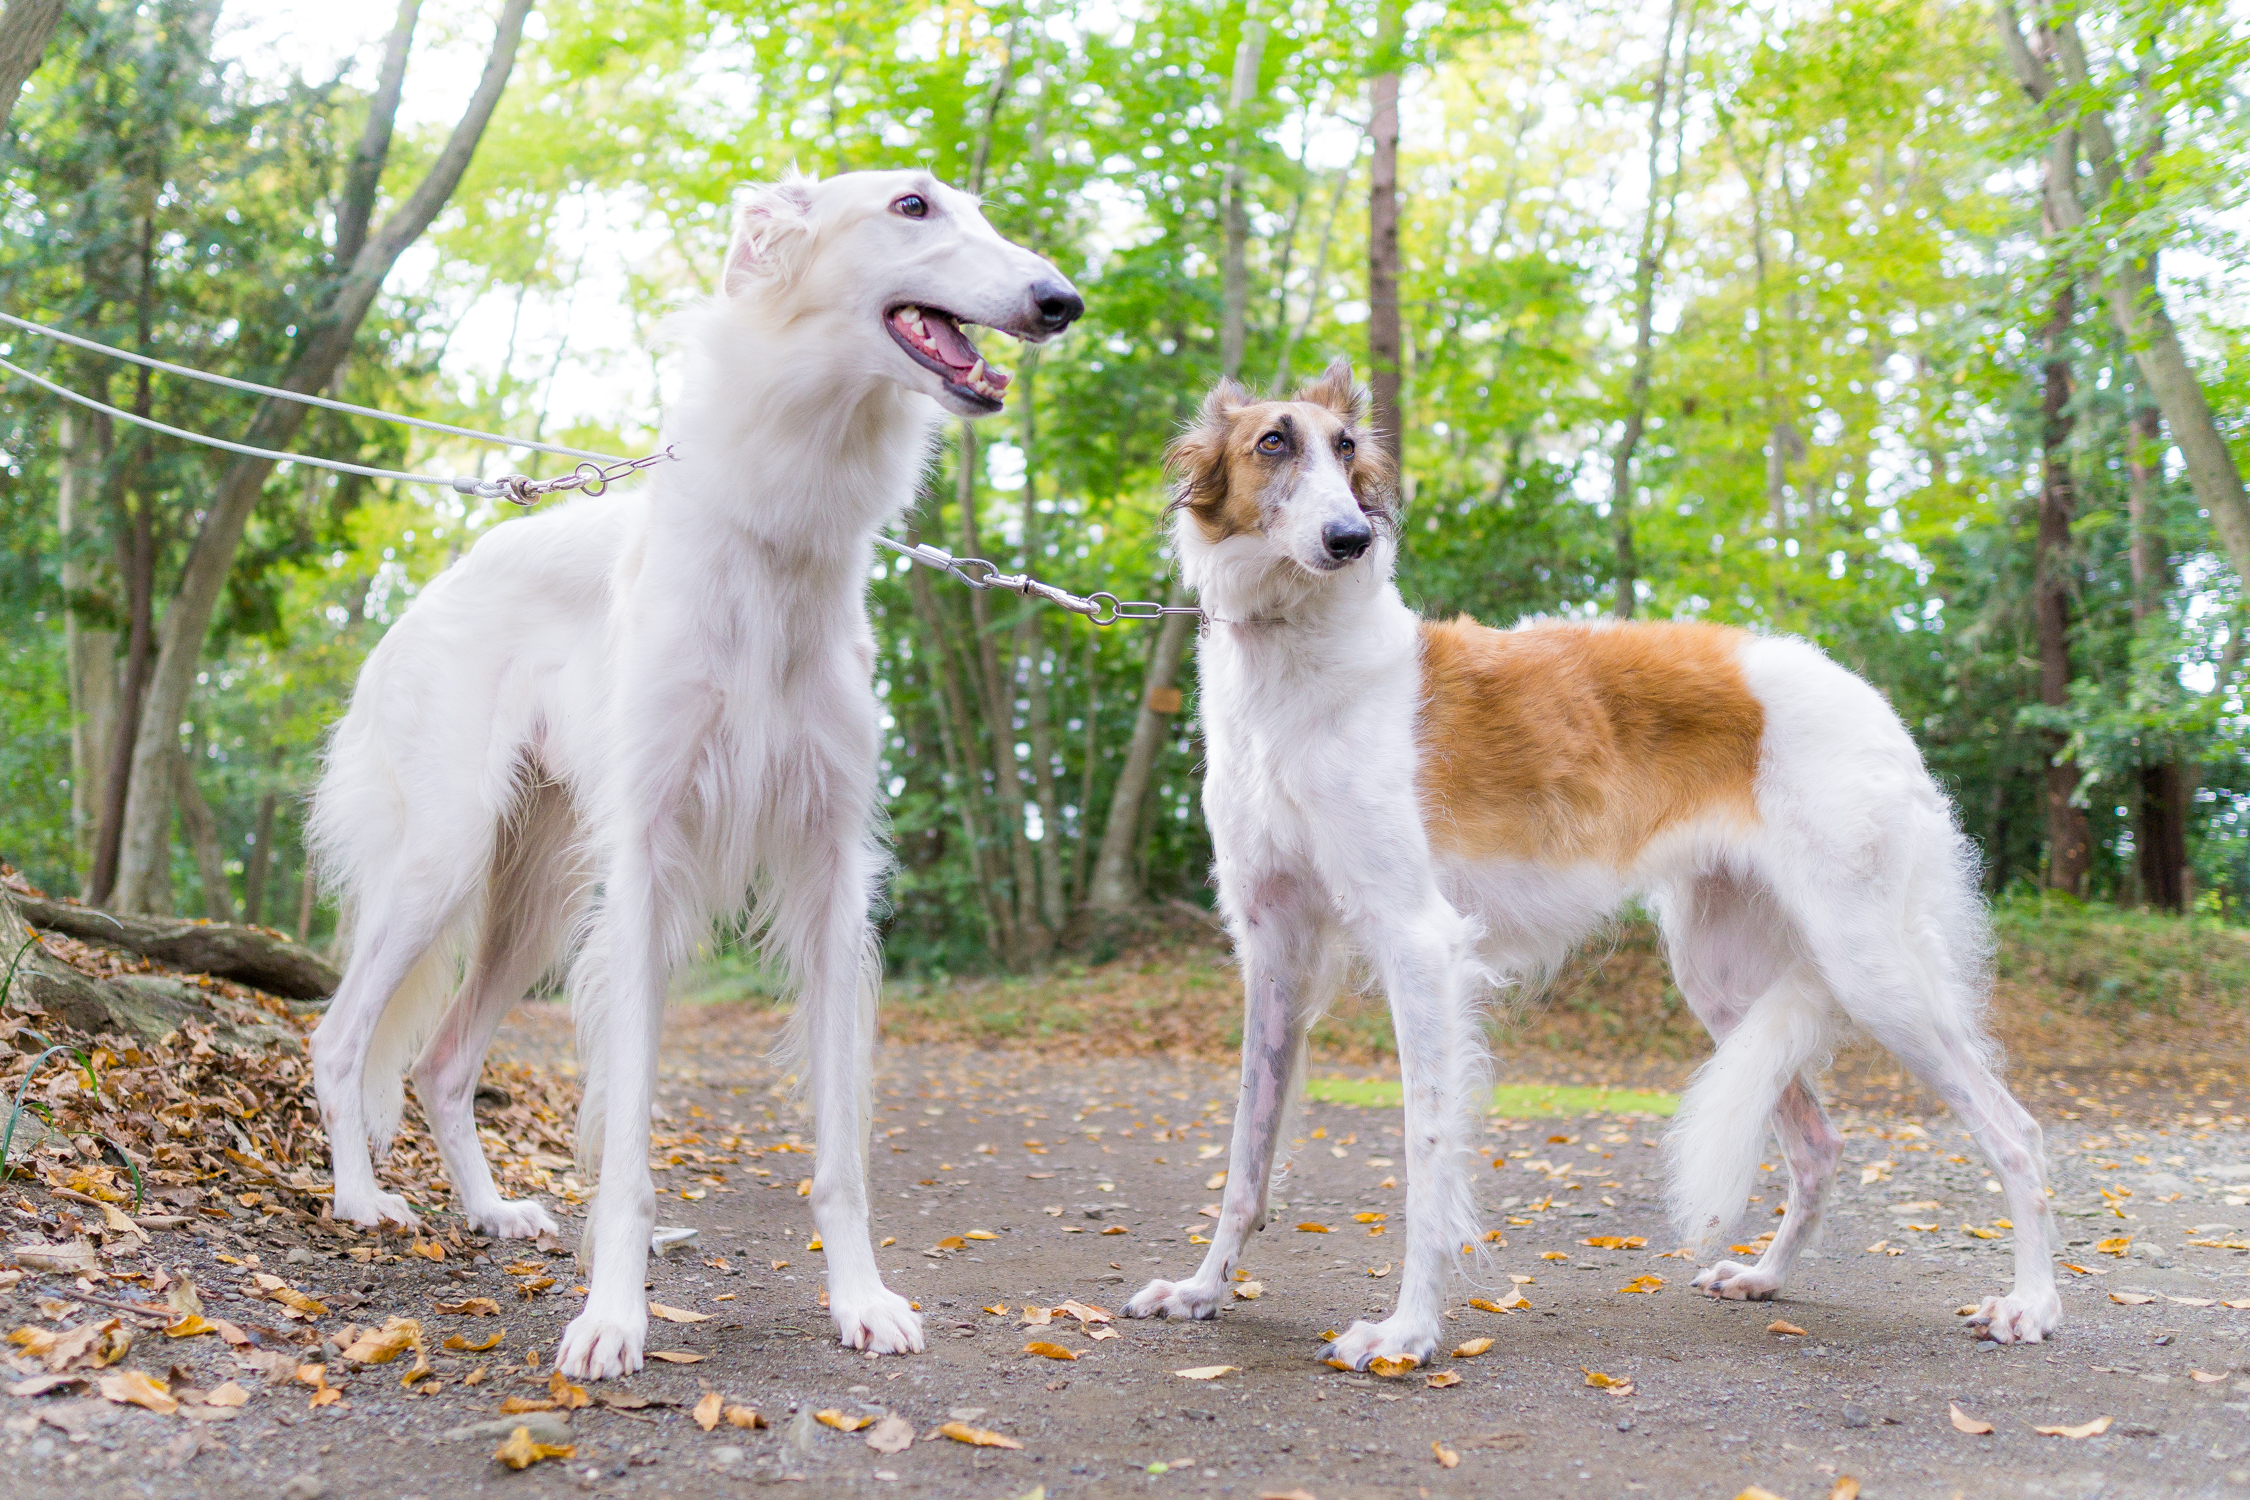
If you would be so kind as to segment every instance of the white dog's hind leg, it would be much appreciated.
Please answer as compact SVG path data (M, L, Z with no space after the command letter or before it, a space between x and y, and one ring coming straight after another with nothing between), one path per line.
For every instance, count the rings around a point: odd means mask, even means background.
M1755 1264L1748 1267L1728 1260L1715 1263L1695 1277L1691 1285L1727 1300L1765 1300L1780 1293L1793 1266L1818 1227L1843 1143L1811 1088L1801 1077L1786 1090L1772 1119L1790 1172L1790 1191L1781 1225Z
M1260 893L1244 916L1245 1010L1241 1073L1220 1216L1199 1269L1186 1281L1151 1280L1122 1309L1128 1317L1214 1318L1229 1299L1229 1277L1240 1261L1249 1234L1264 1228L1277 1145L1301 1074L1305 1034L1331 992L1329 943L1303 891L1291 889Z
M814 827L784 835L768 864L773 890L772 942L785 959L797 985L797 1041L805 1049L818 1148L810 1200L815 1224L822 1241L830 1309L843 1346L880 1354L918 1352L925 1347L921 1320L906 1299L884 1286L871 1239L867 1182L878 959L873 949L868 913L879 859L860 831L865 825L850 806L828 807Z
M1437 1349L1445 1294L1477 1229L1471 1180L1466 1168L1470 1132L1481 1104L1485 1054L1468 969L1469 935L1465 921L1435 898L1423 910L1401 919L1384 916L1370 920L1365 938L1390 999L1404 1090L1404 1135L1407 1160L1406 1248L1397 1304L1391 1316L1379 1323L1356 1322L1323 1352L1354 1369L1364 1369L1376 1358L1429 1361Z

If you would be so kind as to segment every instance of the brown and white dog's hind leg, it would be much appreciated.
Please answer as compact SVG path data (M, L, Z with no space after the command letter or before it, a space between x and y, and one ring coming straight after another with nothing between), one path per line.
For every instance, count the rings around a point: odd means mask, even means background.
M1779 1294L1796 1260L1817 1231L1841 1151L1841 1139L1806 1080L1800 1078L1785 1092L1772 1120L1791 1176L1785 1215L1774 1237L1753 1266L1722 1260L1703 1270L1691 1284L1715 1297L1731 1300L1767 1300Z
M1241 1260L1249 1234L1264 1229L1279 1139L1301 1079L1306 1031L1334 987L1333 942L1319 909L1321 898L1291 881L1276 881L1260 892L1242 916L1245 1008L1241 1075L1219 1220L1202 1263L1193 1276L1184 1281L1152 1280L1124 1306L1126 1316L1213 1319L1229 1299L1229 1279Z

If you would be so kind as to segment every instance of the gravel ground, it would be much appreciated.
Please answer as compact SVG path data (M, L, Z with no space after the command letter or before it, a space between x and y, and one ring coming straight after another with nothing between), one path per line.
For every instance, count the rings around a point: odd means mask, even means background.
M1025 1329L1024 1311L1070 1301L1112 1310L1152 1275L1185 1273L1223 1155L1232 1071L1209 1063L1065 1061L935 1046L884 1048L873 1150L876 1231L890 1284L919 1302L929 1323L926 1354L878 1360L841 1351L820 1307L798 1116L763 1060L767 1020L737 1007L705 1007L677 1021L662 1094L660 1218L699 1233L651 1268L652 1300L706 1319L652 1325L651 1346L695 1357L590 1389L591 1406L514 1419L576 1450L515 1474L494 1461L502 1399L552 1399L546 1361L577 1302L569 1253L435 1235L443 1260L410 1254L408 1239L344 1241L239 1216L156 1233L140 1264L193 1275L209 1312L326 1371L333 1401L208 1335L173 1340L145 1327L121 1367L206 1393L235 1379L247 1404L162 1415L81 1392L0 1398L0 1447L14 1494L410 1496L711 1493L794 1480L820 1495L1063 1496L1733 1496L1751 1484L1799 1500L1856 1478L1864 1496L2250 1495L2250 1307L2250 1251L2189 1245L2250 1235L2250 1131L2172 1116L2048 1122L2067 1256L2064 1333L2049 1346L1999 1349L1971 1339L1954 1310L2007 1285L2010 1238L1981 1239L2000 1201L1960 1131L1943 1115L1847 1106L1846 1162L1822 1248L1779 1304L1712 1304L1688 1289L1694 1263L1664 1256L1653 1118L1490 1121L1492 1217L1529 1308L1502 1315L1455 1303L1458 1340L1494 1339L1481 1357L1440 1360L1459 1385L1338 1373L1316 1361L1324 1331L1388 1306L1401 1226L1394 1111L1313 1106L1282 1211L1248 1258L1264 1293L1201 1325L1129 1323L1100 1340L1068 1313ZM436 1371L410 1391L397 1378L413 1358L354 1368L257 1295L261 1271L329 1306L309 1321L324 1337L400 1315L420 1320ZM58 1306L66 1277L29 1275L0 1298L5 1326L60 1330L106 1310ZM20 1242L74 1209L36 1190L8 1189L2 1221ZM811 1416L901 1416L916 1440L888 1454ZM550 1060L566 1045L557 1016L540 1012L513 1023L503 1046ZM767 1425L700 1428L692 1409L711 1391ZM974 1448L934 1434L949 1419L1005 1435L1020 1449ZM2107 1434L2074 1440L2031 1430L2103 1418ZM443 1352L448 1335L479 1344L500 1332L490 1353ZM1638 1235L1644 1248L1589 1249L1583 1239ZM500 1309L482 1316L436 1310L478 1296ZM93 1295L146 1300L149 1286L110 1283ZM1036 1339L1072 1350L1070 1363L1023 1352ZM1631 1383L1630 1395L1589 1386L1587 1370ZM1956 1431L1952 1405L1996 1430ZM1619 1291L1644 1275L1664 1278L1653 1295ZM1176 1370L1235 1366L1209 1382Z

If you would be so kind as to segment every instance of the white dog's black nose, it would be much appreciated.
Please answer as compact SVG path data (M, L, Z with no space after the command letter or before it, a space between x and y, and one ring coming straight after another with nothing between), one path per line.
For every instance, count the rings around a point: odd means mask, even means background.
M1373 540L1372 529L1363 517L1348 521L1333 521L1326 524L1322 531L1322 542L1329 557L1339 562L1347 562L1358 559L1367 551Z
M1083 299L1068 282L1058 281L1040 282L1032 288L1032 296L1041 326L1049 333L1060 333L1085 312Z

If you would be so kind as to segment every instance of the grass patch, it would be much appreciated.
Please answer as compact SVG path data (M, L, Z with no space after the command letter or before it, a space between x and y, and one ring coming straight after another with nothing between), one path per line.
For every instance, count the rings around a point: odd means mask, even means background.
M1678 1096L1660 1092L1575 1086L1506 1085L1493 1090L1492 1109L1506 1116L1542 1117L1574 1115L1592 1112L1641 1113L1669 1116L1678 1109ZM1393 1108L1402 1105L1402 1084L1392 1080L1315 1078L1307 1082L1307 1096L1319 1102L1359 1107Z

